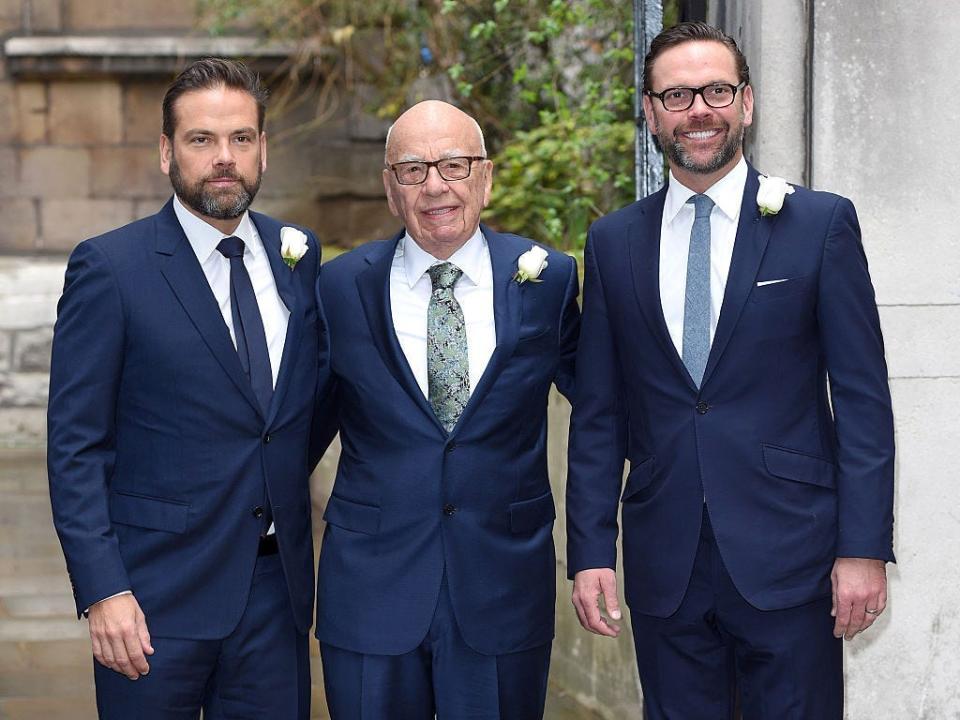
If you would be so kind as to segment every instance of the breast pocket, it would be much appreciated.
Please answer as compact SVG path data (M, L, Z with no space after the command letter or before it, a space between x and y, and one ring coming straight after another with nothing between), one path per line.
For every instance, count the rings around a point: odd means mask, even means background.
M749 297L750 302L762 303L789 297L803 293L810 288L809 275L792 278L788 278L778 282L771 282L754 287Z

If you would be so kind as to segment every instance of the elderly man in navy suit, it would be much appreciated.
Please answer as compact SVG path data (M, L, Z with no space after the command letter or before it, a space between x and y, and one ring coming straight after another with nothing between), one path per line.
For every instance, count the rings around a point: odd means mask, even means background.
M622 517L624 577L646 710L651 720L732 718L737 693L746 720L841 720L843 700L841 636L849 639L872 624L886 604L885 563L892 560L893 427L882 338L856 214L848 199L760 176L742 157L743 133L752 120L754 99L746 61L732 39L710 25L688 23L666 30L653 41L644 68L644 113L670 163L668 187L593 224L586 247L583 321L569 452L568 502L569 569L574 581L573 602L585 628L612 637L620 631L615 571L618 509ZM631 471L621 491L624 458ZM602 595L608 616L597 607Z
M309 451L318 375L318 317L314 289L319 267L319 247L312 233L247 210L266 167L265 94L256 75L239 63L209 58L190 65L176 79L164 97L160 163L176 194L157 214L80 244L70 258L55 330L50 387L48 455L51 501L79 613L88 613L100 717L121 720L214 718L309 718L310 692L308 641L314 585L308 474L318 457Z
M548 481L546 454L547 400L551 384L570 395L579 319L577 274L574 260L517 236L496 232L478 222L491 190L492 169L477 122L449 104L430 100L412 107L397 120L388 135L383 179L390 208L406 226L391 239L368 244L323 266L319 287L327 318L342 452L333 491L324 515L327 522L319 564L317 622L329 709L333 719L388 718L392 720L533 719L542 717L554 621L555 558L551 531L556 510Z

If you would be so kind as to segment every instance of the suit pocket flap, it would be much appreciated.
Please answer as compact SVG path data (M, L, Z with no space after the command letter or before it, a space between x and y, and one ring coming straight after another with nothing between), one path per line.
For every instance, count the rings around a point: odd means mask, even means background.
M110 517L113 522L133 526L179 534L186 530L189 505L183 502L117 491L111 494L109 504Z
M650 456L642 461L637 465L630 469L621 498L621 502L625 502L649 485L653 478L654 457Z
M328 501L323 518L327 523L352 531L373 535L379 531L381 510L379 507L361 504L335 496L331 496Z
M530 531L552 522L557 517L552 493L549 492L536 498L514 502L509 507L511 531L515 533L522 533Z
M816 485L828 488L835 488L836 484L834 464L824 459L804 453L764 444L763 449L764 463L768 472L773 475L784 479Z

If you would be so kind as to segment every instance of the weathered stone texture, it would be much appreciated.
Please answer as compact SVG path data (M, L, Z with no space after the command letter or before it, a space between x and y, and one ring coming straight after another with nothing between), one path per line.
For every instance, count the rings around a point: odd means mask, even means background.
M91 156L88 149L41 146L26 148L20 151L20 178L19 193L24 196L43 197L83 197L88 195L90 190Z
M48 115L47 84L40 82L33 82L23 81L16 84L16 94L17 130L20 143L25 144L43 143L47 141L48 125Z
M83 31L108 31L132 29L149 30L153 32L164 30L191 30L194 22L196 3L192 0L168 0L164 2L130 2L126 0L69 0L66 4L65 29L72 32Z
M399 230L401 225L400 221L391 215L385 199L367 200L358 200L342 198L321 201L317 203L318 222L316 229L323 241L346 247L356 246L370 240L381 239L390 236Z
M28 11L27 15L24 19L25 30L32 33L39 32L50 32L62 30L64 0L26 0Z
M103 198L128 198L161 196L170 192L170 184L168 178L159 169L159 147L129 146L131 147L105 147L94 149L92 153L93 163L92 184L93 196Z
M56 302L62 292L65 264L65 260L36 258L31 259L0 256L0 330L27 330L51 326L55 319Z
M0 247L11 250L26 252L35 249L38 235L37 214L34 201L27 199L0 199Z
M36 447L45 443L46 433L46 407L26 408L6 408L0 407L0 447Z
M50 139L53 144L76 145L115 144L122 140L121 91L118 82L109 80L97 81L78 81L52 82L49 87L50 109Z
M0 146L0 198L7 197L14 197L18 195L18 189L16 180L17 176L17 168L18 164L17 155L13 148Z
M13 339L14 333L9 331L0 331L0 373L10 370L12 365L13 349Z
M139 144L157 146L162 126L161 104L168 82L146 81L143 82L126 82L123 88L123 126L124 142L128 144Z
M13 83L0 81L0 144L13 142L16 138L17 132L16 92Z
M22 21L22 4L21 0L0 0L0 35L20 29Z
M53 327L47 326L30 330L22 330L14 333L12 369L18 372L31 373L39 373L50 372L51 345L53 336Z
M41 213L43 232L42 245L44 249L71 251L81 240L101 234L111 229L131 222L134 218L133 202L129 200L71 199L60 200L50 199L43 201Z
M6 372L8 373L0 373L0 407L45 407L46 405L49 382L49 376L45 373Z

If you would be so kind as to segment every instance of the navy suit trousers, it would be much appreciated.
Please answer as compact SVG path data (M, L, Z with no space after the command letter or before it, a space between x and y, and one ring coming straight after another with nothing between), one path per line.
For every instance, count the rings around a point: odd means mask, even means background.
M444 578L437 607L428 635L415 650L401 655L378 655L357 653L321 643L326 698L332 720L456 720L539 720L543 717L551 648L550 643L524 651L500 655L484 655L469 647L459 631Z
M843 720L842 641L832 636L831 601L829 597L788 609L764 611L751 606L736 589L719 553L707 512L704 508L699 544L691 580L678 611L666 618L630 613L647 720L734 720L738 697L743 720Z
M238 626L229 636L221 640L199 640L153 637L154 655L148 657L150 672L134 682L94 661L98 709L101 720L198 720L202 708L204 720L224 720L228 718L259 718L275 720L310 720L310 675L308 638L295 627L279 554L258 558L246 608Z

